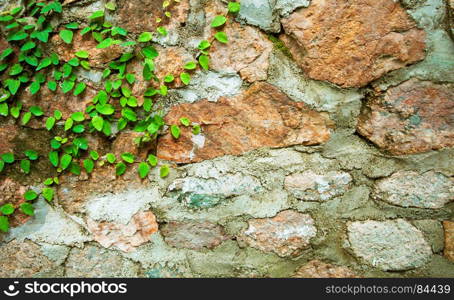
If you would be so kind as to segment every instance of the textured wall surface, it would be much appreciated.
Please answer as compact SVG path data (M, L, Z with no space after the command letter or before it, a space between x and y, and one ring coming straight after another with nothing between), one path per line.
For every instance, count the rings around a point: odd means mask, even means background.
M114 167L97 168L92 174L62 175L53 205L38 199L34 218L15 218L10 233L0 235L0 277L396 277L454 277L454 72L453 7L444 0L301 0L243 0L241 13L223 29L229 36L229 44L212 44L210 71L197 71L190 85L185 86L177 80L167 96L160 99L165 110L167 124L177 124L182 116L202 125L198 136L183 128L178 141L165 131L153 145L137 148L133 142L137 132L123 131L110 141L93 136L90 142L101 154L131 152L144 159L150 152L172 166L171 174L162 180L157 168L143 181L137 176L136 164L121 178L116 177ZM210 23L216 14L227 12L226 0L182 0L174 9L167 36L159 40L158 77L175 72L186 62L194 59L198 42L211 35ZM100 88L103 65L121 55L121 48L96 49L92 41L79 37L68 47L56 34L48 46L68 61L74 51L89 51L92 69L80 73L87 84L87 91L80 97L42 92L35 96L25 93L20 97L26 107L39 103L47 114L57 106L66 117L85 108ZM117 9L107 15L108 20L136 34L156 28L152 19L159 15L163 0L116 0ZM24 130L13 122L0 120L0 153L19 149L48 147L49 134L33 121ZM52 175L43 161L39 173L26 178L20 175L0 176L0 202L17 202L24 191L34 185L39 176L48 177ZM91 13L104 7L105 1L65 0L63 16L52 21L57 25L75 21L83 24ZM13 1L0 1L0 9L5 10ZM143 87L139 84L132 93L143 94Z

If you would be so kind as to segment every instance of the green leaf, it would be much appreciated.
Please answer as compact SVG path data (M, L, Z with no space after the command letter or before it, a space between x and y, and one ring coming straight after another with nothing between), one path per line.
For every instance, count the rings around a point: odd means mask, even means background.
M65 43L70 44L72 43L74 33L70 30L61 30L59 34L61 38Z
M80 124L75 126L74 126L72 130L75 133L82 133L86 130L85 129L84 125Z
M99 153L96 151L92 150L91 152L90 150L90 156L94 161L95 159L95 161L99 159Z
M186 63L184 67L187 70L193 70L197 68L197 64L196 63L191 61L191 62Z
M52 64L52 62L51 58L47 57L43 59L40 63L36 69L36 71L38 71L42 69L47 67Z
M127 168L125 164L121 162L116 165L116 175L119 176L123 175L126 171Z
M63 93L67 93L73 89L75 85L75 82L74 81L66 80L62 83L61 87L63 92Z
M86 172L90 174L91 173L92 173L95 166L94 161L90 159L87 159L83 161L84 169L85 167Z
M97 47L98 49L102 49L110 47L112 44L113 46L114 40L111 38L107 38L105 39L101 42L99 43Z
M86 51L79 51L75 53L76 56L80 58L84 58L85 59L89 57L89 53Z
M68 154L64 154L61 158L60 165L61 169L64 170L68 168L72 161L72 156Z
M75 89L73 94L75 95L73 96L77 96L81 94L86 88L86 84L82 82L78 84Z
M133 84L134 83L136 79L134 74L127 74L126 76L126 80L127 80L129 84Z
M179 126L175 125L172 125L171 128L171 133L173 137L177 139L179 138L181 134L181 130L180 130Z
M46 121L46 125L45 125L47 130L50 131L54 126L56 122L56 119L53 117L48 117Z
M128 108L124 108L123 110L122 108L122 116L128 120L131 121L137 121L137 117L136 113L132 110Z
M8 217L4 216L0 216L0 231L4 232L4 233L8 232L9 228L9 222Z
M194 124L192 133L195 135L199 135L201 131L201 126L199 125L195 125Z
M43 188L42 190L42 194L45 199L49 202L51 202L53 200L54 196L54 190L51 188Z
M234 14L239 12L241 8L241 4L238 2L234 2L230 1L228 4L228 8L229 12Z
M47 81L47 86L49 90L54 91L56 91L57 87L57 83L54 81L49 81L48 83Z
M33 205L29 203L22 203L20 206L20 210L25 214L29 216L34 216L34 214L35 214Z
M80 62L78 58L73 58L71 59L67 62L67 63L72 66L75 67L79 66L80 64Z
M215 35L215 37L219 42L224 43L228 43L228 38L225 32L217 32Z
M131 163L131 164L135 162L135 156L133 154L126 152L128 153L123 153L121 156L121 157L125 162L130 163Z
M209 70L209 57L206 55L201 55L199 58L199 63L203 69L208 70Z
M49 153L49 160L54 167L58 167L59 162L59 158L58 153L57 151L53 151Z
M73 23L70 23L64 26L69 29L75 29L73 30L78 29L79 29L79 24L75 22L71 22Z
M152 40L153 36L151 32L144 32L139 36L138 41L143 43L148 42Z
M91 69L90 63L88 61L82 60L84 61L80 61L80 64L84 69L89 70Z
M173 75L166 75L164 78L164 82L169 83L173 82L175 78L174 77Z
M8 88L11 93L11 94L15 95L17 92L20 86L21 82L18 80L9 79L5 81Z
M93 19L91 20L99 18L104 17L104 11L100 11L102 10L98 11L97 11L93 13L93 14L89 16L89 19Z
M116 9L116 4L113 2L109 2L105 4L105 8L110 9L108 10L115 11Z
M37 151L31 150L27 150L25 151L24 152L25 156L31 160L33 161L38 159L39 155Z
M201 41L198 47L200 50L204 50L208 49L211 45L212 44L208 41L206 40L202 40L204 41Z
M24 114L22 118L21 124L24 126L29 122L32 116L32 113L30 112L28 112Z
M115 111L114 107L113 106L109 104L103 105L98 104L96 105L96 109L100 114L107 115L112 115Z
M160 26L162 27L159 27L156 29L159 34L163 36L167 36L168 34L167 30L165 29L167 28Z
M73 144L78 148L83 150L87 150L88 148L88 141L84 138L77 138L73 140Z
M104 119L102 117L98 116L94 116L91 122L91 123L96 130L98 131L102 131L104 123Z
M62 117L62 112L59 110L55 110L54 112L54 116L56 120L60 120Z
M8 37L8 41L18 41L26 39L28 36L28 34L22 31L18 31L20 32L17 32L13 34Z
M0 212L4 215L10 215L14 213L15 209L13 205L9 203L7 204L6 204L0 207Z
M140 177L140 178L144 179L148 175L150 171L150 168L149 164L145 162L141 162L139 166L138 170Z
M107 161L112 164L115 163L116 159L115 155L112 153L108 153L106 156Z
M215 17L212 22L211 25L214 28L219 27L225 24L227 20L225 16L221 15L219 15Z
M153 59L159 56L159 55L158 51L155 48L151 46L146 46L148 47L143 48L141 52L146 58Z
M19 64L14 64L11 68L9 74L9 75L14 76L19 74L23 71L23 67Z
M163 165L162 167L161 165L160 172L160 176L161 178L165 178L169 175L170 171L170 169L168 165Z
M0 56L0 60L2 60L9 56L10 55L14 52L13 48L8 48L4 50L3 50Z
M71 117L72 119L77 122L81 122L85 120L85 117L83 112L76 112L71 115Z
M31 201L35 200L38 196L38 195L35 191L31 190L29 190L25 192L23 196L26 201Z
M14 163L15 159L14 154L12 153L4 153L1 157L4 162L8 164L10 164Z
M30 88L30 92L33 96L34 95L40 90L41 86L39 82L37 81L35 81L30 85L29 90Z
M187 73L184 72L180 74L180 78L182 82L186 85L190 85L189 84L191 80L191 76Z
M0 106L0 116L2 116L7 117L9 112L9 107L7 103L1 103Z
M38 117L43 115L44 113L42 109L38 106L31 106L29 110L34 116Z
M187 127L190 125L190 120L187 118L180 118L180 120L181 124Z
M25 159L20 161L20 166L22 170L25 174L29 174L30 172L31 164L29 160Z
M1 158L0 160L0 174L3 170L5 165L5 163Z
M147 160L150 165L154 167L158 164L158 159L155 155L151 154L149 155Z

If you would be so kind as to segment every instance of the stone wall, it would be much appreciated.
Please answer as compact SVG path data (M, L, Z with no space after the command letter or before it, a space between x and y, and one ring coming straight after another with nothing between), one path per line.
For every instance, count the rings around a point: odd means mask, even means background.
M0 277L448 277L454 277L454 55L452 0L337 0L268 1L242 0L242 8L235 22L225 25L230 43L212 45L210 71L198 71L188 87L179 82L160 101L167 113L166 124L177 124L182 116L202 125L202 132L197 135L184 128L178 141L165 131L152 146L136 148L133 142L138 133L126 130L110 140L93 137L90 142L101 153L122 153L128 151L142 158L153 152L165 163L172 165L170 175L162 180L157 168L143 181L137 176L136 164L121 177L116 177L114 167L97 168L92 174L62 175L53 205L40 198L35 206L35 217L17 216L9 233L0 237ZM226 11L226 0L183 0L174 8L172 21L167 24L169 35L159 41L158 77L174 72L189 60L193 60L198 42L212 34L209 25L216 14ZM46 94L44 90L39 96L22 95L25 106L39 102L44 109L58 106L65 116L85 108L100 87L102 66L121 55L121 49L98 50L88 40L78 38L69 49L56 34L50 45L62 58L82 49L90 52L92 70L80 72L88 87L83 97ZM117 10L108 14L109 20L135 34L156 28L150 17L159 16L163 0L116 0ZM0 153L47 144L50 137L40 124L30 124L25 129L13 122L0 119ZM19 174L0 177L0 201L17 203L26 189L35 186L37 180L54 175L45 162L39 162L38 173L25 178ZM53 21L57 25L74 21L84 23L88 15L104 6L105 1L65 0L63 16ZM2 11L13 1L0 1ZM133 93L144 93L140 84Z

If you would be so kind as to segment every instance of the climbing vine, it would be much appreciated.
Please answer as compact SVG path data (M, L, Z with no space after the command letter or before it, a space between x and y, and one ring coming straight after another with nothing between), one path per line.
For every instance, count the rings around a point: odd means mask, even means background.
M122 153L119 158L112 153L99 153L91 148L86 135L99 133L109 137L125 129L131 129L142 134L135 141L137 145L153 141L168 128L173 138L178 139L181 134L180 126L191 127L194 135L200 134L202 127L186 118L180 118L180 125L166 125L161 110L156 104L158 98L166 96L175 76L170 74L161 79L156 76L155 59L160 55L155 47L158 38L168 36L168 28L159 25L164 22L160 17L154 20L158 25L154 32L143 32L136 37L123 28L106 21L106 11L116 11L116 5L112 2L107 3L104 10L95 11L87 19L87 26L74 22L56 28L52 26L51 19L63 12L63 5L58 1L41 1L30 0L23 6L17 7L0 15L1 32L9 46L0 55L0 121L5 118L13 118L18 125L25 126L35 118L54 136L49 141L51 150L46 157L40 157L36 148L19 153L0 153L0 173L6 174L13 164L18 163L23 174L30 174L32 164L47 158L59 176L43 180L41 189L30 189L23 194L24 202L17 207L9 202L0 207L0 231L7 232L9 228L9 217L17 211L29 216L34 216L33 202L41 196L50 203L55 199L55 188L60 182L59 177L65 171L79 176L83 170L90 175L95 168L105 165L115 165L116 176L122 176L131 164L138 163L138 176L143 179L147 178L151 170L159 165L158 158L151 153L143 162L131 153ZM40 106L24 107L19 95L25 90L33 96L46 86L49 91L81 96L86 92L87 84L77 76L79 69L91 70L89 51L77 51L69 61L63 61L56 52L49 53L46 45L56 33L65 44L71 45L77 35L89 35L97 44L96 49L120 47L123 53L119 58L108 63L102 73L103 87L91 100L85 111L74 112L65 120L61 111L56 109L47 117ZM196 61L186 62L179 77L184 86L191 84L191 76L197 69L210 70L209 52L213 43L228 44L228 36L222 29L229 20L229 15L236 15L240 9L240 2L228 2L228 14L215 16L210 26L216 30L210 39L201 41L197 49ZM142 78L150 84L143 94L143 103L133 93L134 85L139 81L134 73L128 73L128 65L134 60L140 60L142 64ZM163 18L172 18L171 8L179 4L180 0L163 1ZM160 177L169 176L170 167L164 164L160 168Z

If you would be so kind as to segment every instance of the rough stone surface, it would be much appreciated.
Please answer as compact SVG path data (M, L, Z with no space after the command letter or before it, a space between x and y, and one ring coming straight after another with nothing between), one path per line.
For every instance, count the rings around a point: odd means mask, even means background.
M445 234L445 245L444 254L446 258L453 262L454 262L454 222L452 221L444 221L443 223Z
M358 276L352 271L346 267L333 265L317 260L312 260L297 270L293 276L295 278L357 278Z
M28 241L20 242L16 240L1 245L0 258L0 278L26 278L35 277L41 273L50 272L55 266L42 252L39 246L32 242Z
M237 23L233 23L229 22L223 30L227 35L229 40L228 44L214 43L210 49L210 68L217 71L238 72L243 80L249 82L253 82L266 79L269 66L269 58L273 47L271 42L267 39L266 35L262 33L256 28L249 26L242 26ZM219 6L219 1L212 1L206 5L207 27L205 35L208 36L215 32L210 26L212 19L217 15L225 12L224 6Z
M138 277L139 273L139 267L129 260L124 258L120 255L108 250L89 245L82 249L74 248L71 252L66 262L66 276L70 277L106 278L121 278Z
M75 32L73 40L71 44L65 43L60 37L59 35L55 35L50 41L50 45L54 51L58 54L60 59L66 62L75 57L75 53L79 51L86 51L90 54L88 59L90 66L99 68L112 61L118 58L123 54L123 50L120 46L116 45L103 49L98 49L97 47L98 43L92 38L90 34L81 35L80 32Z
M266 147L281 147L300 144L305 145L315 145L328 141L330 134L330 122L324 115L308 109L303 103L294 103L287 96L271 85L263 83L257 83L241 95L230 99L222 98L216 103L201 101L194 104L184 104L174 107L166 117L166 121L170 124L179 124L180 117L187 117L193 122L202 124L202 133L195 137L189 129L184 130L182 135L177 141L169 134L161 138L158 143L158 156L162 159L171 160L183 163L200 161L226 155L238 155L257 148Z
M412 79L390 89L383 95L379 94L378 97L373 97L369 100L360 117L358 125L358 132L380 147L396 155L419 153L454 146L454 123L452 119L454 112L454 86L450 84L435 84L431 82Z
M249 220L249 227L238 239L245 242L247 245L265 252L273 252L282 257L297 256L301 254L303 250L309 247L311 238L315 237L317 233L317 229L314 225L314 221L310 215L306 214L302 214L291 210L281 212L273 218L261 219L255 219Z
M347 233L351 249L355 255L372 266L385 271L400 271L413 269L421 267L428 263L432 254L431 248L424 238L422 233L405 220L400 219L393 221L374 221L370 220L361 222L353 222L348 224Z
M175 3L169 8L173 18L166 18L162 10L162 7L164 0L144 0L136 1L120 0L117 1L118 11L118 20L126 30L136 33L141 33L147 31L152 32L156 30L158 26L165 26L171 29L175 29L176 28L186 21L189 8L189 0L183 0L179 3ZM164 21L160 23L155 22L159 17Z
M88 229L93 236L93 239L102 245L103 247L108 248L113 247L125 252L133 252L137 247L150 241L151 235L158 231L158 225L156 221L156 218L152 212L148 211L146 212L141 212L134 215L129 223L125 225L109 222L98 222L88 219L87 222Z
M228 237L221 226L208 222L170 222L162 227L160 232L164 237L165 242L171 246L177 248L183 248L196 250L213 249L218 246L224 241L228 239Z
M290 191L292 195L298 199L306 201L319 201L323 202L344 194L347 190L353 178L348 173L334 172L329 172L325 174L317 174L312 171L305 171L307 172L294 174L286 177L285 182L285 187Z
M419 174L415 172L398 172L387 178L379 180L376 185L374 196L375 198L398 206L407 207L429 208L434 209L443 207L449 202L454 200L454 179L447 177L443 174L432 171L423 174Z
M361 87L389 72L421 60L425 57L424 31L417 29L415 24L399 3L391 0L360 0L352 2L345 0L333 2L321 0L314 0L308 8L301 9L282 21L286 34L282 38L292 53L294 57L309 76L314 79L328 81L344 87Z

